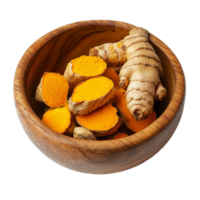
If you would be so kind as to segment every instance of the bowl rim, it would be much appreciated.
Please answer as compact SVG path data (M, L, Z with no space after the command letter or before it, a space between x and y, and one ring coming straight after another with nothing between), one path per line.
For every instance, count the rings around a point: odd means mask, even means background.
M135 26L125 22L108 20L87 20L73 23L60 27L44 35L33 43L26 51L19 62L15 72L14 83L14 97L16 109L20 119L23 117L23 123L27 123L27 124L32 126L35 132L36 133L43 137L45 137L52 141L56 141L64 145L66 144L79 147L81 146L85 149L89 149L92 151L96 150L100 151L105 150L109 150L125 148L134 148L147 141L154 137L170 123L177 113L184 100L185 94L185 78L183 70L180 63L175 55L168 46L155 36L149 32L149 37L150 41L162 50L167 57L171 63L172 67L175 77L175 88L174 93L165 111L161 114L159 118L150 125L141 131L127 137L113 140L104 140L100 141L86 140L81 140L70 137L63 135L57 133L44 124L42 121L35 113L32 109L26 97L25 92L24 85L25 87L24 79L24 75L27 67L30 61L38 50L54 37L66 31L76 28L99 25L105 26L114 26L125 29L129 30ZM26 132L27 132L26 128L23 126Z

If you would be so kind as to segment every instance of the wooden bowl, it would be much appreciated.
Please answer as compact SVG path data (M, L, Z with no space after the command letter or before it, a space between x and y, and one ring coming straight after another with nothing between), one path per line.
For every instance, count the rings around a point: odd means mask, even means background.
M86 21L74 23L58 28L43 36L30 46L21 59L16 70L14 82L14 92L16 109L23 128L33 143L48 157L61 165L73 170L88 173L100 174L117 172L131 168L144 162L158 152L167 142L175 131L181 117L184 105L185 93L185 80L182 68L178 60L172 51L160 40L150 33L150 41L152 44L161 60L164 72L164 76L162 82L167 89L168 93L166 99L160 102L156 102L155 107L158 119L145 129L125 138L113 140L95 141L80 140L56 133L44 124L41 120L45 104L35 101L35 94L36 88L44 72L58 72L63 74L68 62L72 59L82 55L88 55L90 48L108 42L115 42L123 39L134 26L123 22L101 20L103 21Z

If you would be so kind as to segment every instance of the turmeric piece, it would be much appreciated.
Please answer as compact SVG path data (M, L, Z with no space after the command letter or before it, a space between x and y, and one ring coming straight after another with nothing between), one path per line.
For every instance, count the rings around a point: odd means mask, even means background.
M104 75L106 77L113 81L115 87L119 88L119 77L116 73L114 69L110 68L111 69L107 69Z
M75 116L74 118L73 113L69 110L69 106L68 101L65 105L66 108L70 111L71 115L71 125L70 126L65 133L67 135L72 137L73 136L74 128L75 128L77 124L76 123Z
M76 127L74 130L73 137L78 139L93 140L97 140L93 133L87 129L83 127Z
M125 95L126 91L122 88L115 91L115 104L119 110L119 112L123 122L125 123L128 128L135 132L138 132L142 130L148 126L156 120L156 114L153 110L152 112L149 116L149 117L144 120L140 121L137 121L130 113L126 105L126 100Z
M66 108L68 107L64 106L63 107L52 109L51 109L44 113L42 120L45 124L53 130L59 133L63 133L61 134L67 133L69 128L70 128L72 120L71 121L71 116L72 118L70 111Z
M76 115L76 120L78 124L93 132L96 135L94 136L99 136L104 135L110 131L119 121L119 118L117 114L117 109L109 104L106 104L101 107L97 109L86 115Z
M100 134L96 133L95 134L96 137L100 137L108 135L111 135L118 131L119 127L122 125L122 121L120 117L119 116L117 124L111 129L110 128L110 132L109 130L108 132L103 134L101 132Z
M72 89L81 82L82 82L89 78L98 76L103 75L107 68L107 65L101 58L93 56L86 56L84 55L72 60L68 63L68 64L66 69L64 73L64 78L68 81L70 90L74 90Z
M51 73L45 72L36 90L36 94L35 99L38 101L44 102L47 106L52 107L54 108L59 107L65 104L67 100L68 91L69 87L68 83L63 76L57 73Z
M117 139L126 137L129 136L125 133L118 132L113 138L113 139Z
M117 65L115 66L111 66L107 67L107 71L109 69L113 69L116 73L118 76L123 65Z
M151 44L148 41L148 30L141 28L133 28L126 37L122 40L116 43L109 43L99 46L92 48L89 53L91 55L101 57L109 65L116 65L125 63L121 69L119 75L120 79L119 84L120 87L126 89L127 87L126 96L127 106L129 111L138 121L146 119L151 113L153 109L154 103L154 99L158 100L162 100L166 97L167 91L162 85L160 80L160 76L162 76L163 72L160 60Z
M87 114L100 107L106 103L111 99L114 97L115 90L113 82L109 79L105 77L101 76L93 78L92 78L85 81L81 83L75 87L72 95L69 100L69 108L74 114L83 115Z

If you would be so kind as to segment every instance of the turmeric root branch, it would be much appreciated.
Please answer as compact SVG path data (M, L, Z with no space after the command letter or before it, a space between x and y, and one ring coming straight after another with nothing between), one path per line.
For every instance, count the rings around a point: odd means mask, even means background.
M156 90L156 100L162 101L164 98L165 100L165 98L167 94L167 90L165 89L161 83L159 83Z
M126 96L127 106L130 113L134 116L136 120L143 120L147 118L151 113L153 109L154 103L154 99L163 100L166 95L166 89L162 85L160 81L160 77L163 73L161 62L154 49L150 43L148 43L148 31L142 28L133 28L126 37L122 40L116 43L110 43L95 47L90 50L90 55L94 54L100 57L105 60L108 64L116 65L124 63L120 71L119 78L120 76L119 87L126 89L127 87Z

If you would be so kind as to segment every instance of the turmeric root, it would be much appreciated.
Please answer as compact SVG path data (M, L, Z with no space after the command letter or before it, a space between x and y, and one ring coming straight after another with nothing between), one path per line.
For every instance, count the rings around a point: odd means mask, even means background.
M107 65L101 58L92 56L81 56L77 58L72 60L69 62L65 71L64 74L65 79L68 81L70 90L72 90L75 86L89 78L102 75L106 70L107 66Z
M92 78L81 83L75 87L72 95L70 99L69 100L69 108L74 114L83 115L87 114L100 107L106 103L115 96L114 95L115 90L113 82L107 78L102 76L101 76L99 77Z
M68 131L71 125L72 120L71 117L72 117L70 111L66 108L68 107L64 106L60 108L51 109L44 113L42 120L45 124L53 130L59 133L65 134L63 133L68 133Z
M49 73L45 72L36 90L36 94L35 98L38 102L39 101L43 102L50 107L59 107L65 104L67 100L68 91L69 87L68 83L65 79L64 77L57 73Z
M123 64L126 62L126 57L124 49L122 47L122 43L120 42L116 42L118 43L107 43L100 46L95 47L91 49L90 48L89 55L92 56L97 56L101 58L106 62L108 66L114 66L118 65Z
M76 127L74 130L74 132L73 137L79 139L93 140L97 140L93 133L87 129L83 127Z
M106 77L113 81L115 87L119 88L119 77L116 73L114 69L107 69L104 75Z
M86 115L77 115L76 118L78 124L93 132L96 135L94 136L99 136L104 135L110 131L118 122L119 124L119 118L117 114L117 109L109 104L105 104L105 105L101 107Z
M134 120L136 119L132 116L127 108L126 104L126 100L125 95L126 91L125 90L121 88L121 89L116 90L115 95L115 104L119 110L119 112L123 122L125 123L128 128L135 132L138 132L142 130L148 126L153 122L156 120L156 114L153 110L152 112L149 116L149 117L144 120L140 121Z
M107 64L116 65L125 63L121 69L119 76L120 77L119 86L124 89L128 86L126 93L126 97L127 105L129 112L134 116L136 120L143 120L147 118L151 113L153 109L154 102L154 98L159 100L163 100L167 94L167 90L163 87L159 77L163 75L163 71L161 66L161 62L155 51L150 43L148 43L148 31L142 28L133 28L126 37L122 40L116 43L111 43L102 45L94 48L90 50L90 55L98 56L102 58Z

